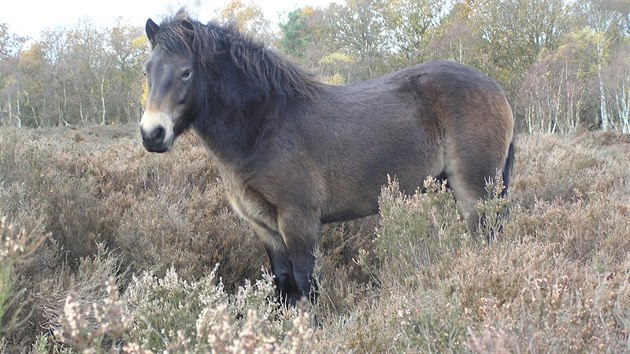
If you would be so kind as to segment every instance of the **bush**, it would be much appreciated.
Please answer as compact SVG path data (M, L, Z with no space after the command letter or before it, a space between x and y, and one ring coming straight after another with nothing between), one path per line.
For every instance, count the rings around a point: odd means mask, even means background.
M12 336L20 332L20 330L30 318L31 313L28 308L29 302L25 294L26 290L18 287L16 279L16 267L23 266L31 262L33 255L46 239L47 235L42 234L38 229L28 232L24 229L18 229L13 225L8 224L5 216L0 221L0 348L7 337Z
M267 274L259 281L241 287L236 295L230 296L216 277L216 269L199 281L188 282L177 275L172 267L162 279L147 272L133 279L123 297L119 299L114 280L110 281L107 286L108 295L103 304L88 306L76 300L72 293L66 298L63 317L54 333L65 343L75 349L86 351L96 351L105 343L113 343L112 349L133 353L160 352L204 352L237 353L257 351L264 353L279 353L300 352L309 348L309 341L313 331L310 327L309 315L301 309L287 308L274 303L275 291L272 277Z
M418 191L412 196L406 196L400 191L398 182L394 180L384 187L379 199L380 223L375 241L376 258L381 262L378 277L392 279L392 274L397 280L397 284L404 285L416 278L417 273L422 272L434 264L453 257L466 243L470 243L471 239L465 228L465 223L459 212L453 193L446 189L446 183L440 183L432 178L428 178L424 183L425 194Z
M379 216L325 226L316 259L320 293L319 302L286 309L275 302L273 289L265 253L249 226L232 213L224 196L219 174L205 150L189 135L182 137L172 153L161 155L147 154L137 141L134 126L38 130L0 129L0 214L8 217L2 224L0 249L11 250L15 244L24 244L24 252L2 254L0 266L0 347L2 351L65 352L145 352L150 351L281 352L627 352L630 339L630 171L627 166L630 142L626 137L601 133L521 136L508 199L494 198L500 184L487 186L490 198L476 206L486 216L479 232L493 236L492 242L476 241L468 234L452 193L434 180L425 181L426 194L402 195L394 180L382 189Z

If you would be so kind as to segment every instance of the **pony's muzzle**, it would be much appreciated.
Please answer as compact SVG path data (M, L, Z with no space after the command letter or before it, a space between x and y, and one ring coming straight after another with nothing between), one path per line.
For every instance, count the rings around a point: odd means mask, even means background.
M139 124L140 134L145 148L150 152L156 152L161 153L169 150L173 141L173 126L171 116L162 112L155 112L145 111Z
M141 125L140 132L145 149L150 152L155 152L159 153L168 151L169 146L166 141L166 129L162 126L153 126L150 130L145 130Z

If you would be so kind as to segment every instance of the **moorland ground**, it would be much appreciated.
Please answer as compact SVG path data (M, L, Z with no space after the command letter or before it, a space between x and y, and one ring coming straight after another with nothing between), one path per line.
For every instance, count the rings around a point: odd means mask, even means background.
M250 228L228 207L214 163L192 133L183 137L169 154L149 154L141 147L134 125L77 128L0 129L0 215L4 217L0 230L0 350L8 352L113 351L138 352L185 351L248 352L257 348L263 352L611 352L630 352L630 137L611 133L589 132L567 135L518 135L515 169L507 201L492 198L478 207L489 212L509 210L509 217L489 221L484 230L497 236L491 243L474 240L465 230L451 193L434 183L427 194L403 197L394 182L382 189L380 215L346 223L325 226L317 264L321 291L318 303L285 308L274 302L266 255Z

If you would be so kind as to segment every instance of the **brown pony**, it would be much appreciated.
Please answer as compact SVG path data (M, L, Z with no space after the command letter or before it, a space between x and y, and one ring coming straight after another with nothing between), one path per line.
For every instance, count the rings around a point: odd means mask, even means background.
M470 68L452 62L434 62L411 67L370 81L344 86L328 86L271 50L245 37L232 28L198 23L181 11L159 26L150 19L145 23L152 50L145 67L148 84L148 97L140 128L143 144L150 152L167 152L181 133L188 129L195 131L216 161L230 202L236 212L250 223L267 250L276 284L282 296L290 302L312 295L313 251L318 244L322 224L353 219L377 213L379 194L389 175L397 178L403 191L413 193L428 175L446 180L468 216L469 227L474 230L479 219L473 205L486 195L485 184L501 172L507 190L513 158L513 114L504 94L494 81Z

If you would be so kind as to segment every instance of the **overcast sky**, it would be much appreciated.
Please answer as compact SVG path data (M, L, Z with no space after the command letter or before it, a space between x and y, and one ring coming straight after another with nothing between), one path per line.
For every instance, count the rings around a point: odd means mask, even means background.
M42 30L76 25L81 18L91 18L98 26L105 26L113 24L116 18L123 17L132 25L143 26L148 18L152 18L157 22L180 7L186 1L170 0L3 0L0 6L0 23L8 23L9 32L37 39ZM316 7L325 6L331 2L343 2L332 0L258 0L254 2L262 7L268 19L277 23L280 14L308 5ZM198 21L207 22L215 17L216 10L227 2L223 0L201 0L202 5L198 13ZM196 1L187 1L193 5ZM193 7L189 6L192 10L197 11Z

